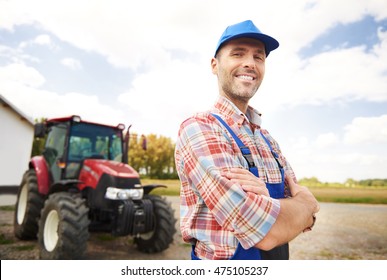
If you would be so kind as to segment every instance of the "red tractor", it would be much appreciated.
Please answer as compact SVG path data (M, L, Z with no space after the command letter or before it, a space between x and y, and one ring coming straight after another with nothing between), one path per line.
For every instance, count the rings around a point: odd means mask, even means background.
M89 232L109 232L116 236L133 236L138 250L148 253L160 252L168 248L176 231L174 213L169 203L162 197L150 194L153 189L166 186L158 185L142 185L138 174L127 162L129 135L129 128L124 136L125 125L110 126L83 121L79 116L51 119L35 125L35 137L47 137L43 154L32 158L22 180L17 198L14 220L14 232L16 237L23 240L38 239L41 259L81 259L85 257Z

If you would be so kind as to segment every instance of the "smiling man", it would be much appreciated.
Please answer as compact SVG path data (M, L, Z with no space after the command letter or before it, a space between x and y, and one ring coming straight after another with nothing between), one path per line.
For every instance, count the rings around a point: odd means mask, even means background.
M180 224L183 239L192 245L191 259L289 259L288 242L301 233L311 229L315 221L315 214L320 209L317 201L308 189L298 185L293 172L277 143L261 125L261 113L247 104L259 88L264 78L266 57L280 45L275 39L260 32L261 31L249 20L228 27L221 36L211 62L212 73L218 77L219 95L213 108L206 112L199 113L183 122L180 128L175 153L175 161L181 184Z

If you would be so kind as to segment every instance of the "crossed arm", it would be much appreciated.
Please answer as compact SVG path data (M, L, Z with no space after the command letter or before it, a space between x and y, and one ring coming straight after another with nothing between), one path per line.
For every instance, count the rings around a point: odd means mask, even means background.
M289 173L285 173L285 179L291 193L291 198L280 199L280 209L281 209L276 221L266 236L258 243L254 246L263 250L269 250L275 247L290 241L300 234L305 229L309 227L313 224L313 215L319 211L319 204L311 192L305 187L298 185L293 179ZM233 168L223 176L234 182L238 182L246 192L253 192L254 194L269 196L265 183L262 179L256 177L247 170L237 168Z

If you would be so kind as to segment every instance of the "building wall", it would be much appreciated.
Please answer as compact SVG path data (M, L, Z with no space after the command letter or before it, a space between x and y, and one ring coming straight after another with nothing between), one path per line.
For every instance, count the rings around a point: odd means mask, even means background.
M0 104L0 179L0 186L15 186L20 184L23 174L28 168L28 164L30 159L33 141L34 128L32 124L9 107L2 104Z

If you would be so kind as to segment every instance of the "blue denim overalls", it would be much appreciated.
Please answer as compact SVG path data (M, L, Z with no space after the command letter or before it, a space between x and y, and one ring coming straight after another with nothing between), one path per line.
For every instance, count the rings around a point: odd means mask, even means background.
M234 254L229 260L258 260L262 259L267 260L280 260L289 259L289 249L288 244L285 244L268 251L264 251L254 247L246 250L238 243L236 250ZM212 115L217 118L230 133L236 142L240 149L249 166L249 171L259 178L258 170L254 162L249 148L243 144L243 143L226 123L220 116L213 114ZM276 152L274 152L270 143L265 136L261 133L263 138L269 147L277 163L281 173L282 179L282 183L267 183L266 186L268 190L271 197L277 199L284 198L284 170L278 159L278 156ZM201 260L194 254L194 246L192 246L191 257L192 260Z

